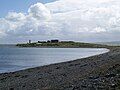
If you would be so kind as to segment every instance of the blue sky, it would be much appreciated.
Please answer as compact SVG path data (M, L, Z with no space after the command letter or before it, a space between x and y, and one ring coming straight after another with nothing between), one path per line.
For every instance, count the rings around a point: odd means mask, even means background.
M47 3L55 1L56 0L0 0L0 10L1 14L0 12L0 17L4 17L9 11L21 12L25 13L23 12L27 12L27 11L30 6L30 5L34 4L38 2L45 3Z

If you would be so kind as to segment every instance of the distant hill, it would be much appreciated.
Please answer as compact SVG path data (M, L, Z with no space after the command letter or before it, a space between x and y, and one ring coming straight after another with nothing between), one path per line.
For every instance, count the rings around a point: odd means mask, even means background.
M17 45L13 44L0 44L0 48L7 47L15 47Z
M108 45L115 46L120 46L120 41L112 41L110 42L98 42L98 44Z

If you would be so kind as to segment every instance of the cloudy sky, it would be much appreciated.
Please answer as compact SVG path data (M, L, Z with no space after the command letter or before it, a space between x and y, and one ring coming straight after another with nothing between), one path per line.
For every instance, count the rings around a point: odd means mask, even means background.
M0 17L0 43L14 43L25 42L29 40L30 39L34 41L41 40L53 39L68 40L73 40L85 42L89 42L118 41L120 37L120 1L118 0L27 0L20 0L22 1L14 0L11 2L8 0L3 0L5 1L0 1L0 12L1 10ZM5 3L8 2L10 3Z

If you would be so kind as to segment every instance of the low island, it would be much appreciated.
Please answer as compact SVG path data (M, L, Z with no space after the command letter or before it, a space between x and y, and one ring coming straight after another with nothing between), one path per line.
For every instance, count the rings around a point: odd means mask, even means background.
M103 45L91 43L75 42L76 41L60 41L56 39L56 40L41 41L33 42L32 43L30 39L28 43L18 44L15 46L22 47L33 47L46 48L81 48L79 47L86 48L100 48L107 47L107 45Z
M60 47L67 48L77 48L81 47L90 48L106 48L110 50L109 52L102 54L86 58L74 60L74 61L63 62L61 63L53 64L39 67L28 69L15 72L7 73L0 74L0 90L120 90L120 47L118 46L111 46L95 44L86 43L74 42L71 41L67 42L53 42L50 41L46 42L42 42L32 43L30 42L26 44L17 44L18 47L52 47L56 48Z

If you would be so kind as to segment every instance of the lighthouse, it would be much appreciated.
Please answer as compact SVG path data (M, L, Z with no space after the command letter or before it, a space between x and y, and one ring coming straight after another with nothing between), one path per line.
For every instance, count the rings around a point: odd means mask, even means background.
M31 42L31 40L29 40L29 45Z

